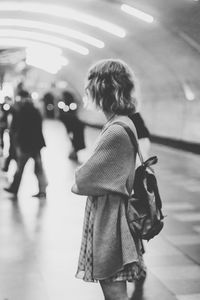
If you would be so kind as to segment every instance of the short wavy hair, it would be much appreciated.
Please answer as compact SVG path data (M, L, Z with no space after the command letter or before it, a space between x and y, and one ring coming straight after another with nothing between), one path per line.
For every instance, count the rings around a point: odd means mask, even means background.
M133 73L126 63L120 60L116 59L107 59L99 61L94 65L90 68L87 79L88 81L86 89L88 89L91 96L97 107L101 108L105 112L109 113L113 113L121 115L128 115L133 114L136 110L135 87L135 78Z

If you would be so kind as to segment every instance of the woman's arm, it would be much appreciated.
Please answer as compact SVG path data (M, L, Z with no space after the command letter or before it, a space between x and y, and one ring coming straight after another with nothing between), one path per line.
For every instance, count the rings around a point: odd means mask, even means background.
M102 135L100 140L93 154L75 173L75 183L72 188L72 192L83 195L100 195L104 194L109 191L118 192L123 192L125 188L126 181L130 173L130 167L134 168L135 156L135 152L128 136L123 127L119 125L112 125L108 127Z

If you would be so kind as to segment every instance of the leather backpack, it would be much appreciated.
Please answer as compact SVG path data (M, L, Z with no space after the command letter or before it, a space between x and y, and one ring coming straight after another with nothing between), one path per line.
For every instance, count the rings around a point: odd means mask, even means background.
M121 122L115 122L115 124L121 125L126 131L132 143L136 149L140 159L141 164L135 171L135 175L133 189L133 194L128 198L126 212L129 226L132 236L148 241L160 233L164 225L163 221L164 217L162 211L162 203L158 187L156 176L154 170L152 169L152 165L156 164L158 160L157 156L151 157L145 161L144 160L140 150L139 145L135 136L133 132L125 123Z

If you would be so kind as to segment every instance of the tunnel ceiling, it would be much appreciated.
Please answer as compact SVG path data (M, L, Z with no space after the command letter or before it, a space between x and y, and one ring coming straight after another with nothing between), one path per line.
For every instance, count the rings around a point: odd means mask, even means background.
M66 79L82 94L85 74L89 66L98 59L112 57L118 57L123 59L133 67L141 85L141 94L143 111L146 116L154 114L155 118L151 119L151 125L154 129L160 118L165 124L170 116L172 125L176 120L178 114L182 114L184 109L182 103L187 100L199 99L200 93L199 71L200 67L199 54L200 50L199 41L199 19L200 5L198 1L178 0L154 0L116 1L96 0L51 1L0 1L0 45L2 49L12 47L24 47L29 50L26 54L30 59L29 63L44 68L48 66L48 72L55 73L57 78ZM136 12L140 11L154 18L152 23L127 13L122 9L121 4L132 6ZM190 108L189 113L193 120L197 117L197 113L200 109L198 105L194 108ZM183 124L180 119L176 134L183 137ZM160 112L164 109L166 113L164 117ZM164 134L168 134L168 129ZM166 111L166 102L168 106Z

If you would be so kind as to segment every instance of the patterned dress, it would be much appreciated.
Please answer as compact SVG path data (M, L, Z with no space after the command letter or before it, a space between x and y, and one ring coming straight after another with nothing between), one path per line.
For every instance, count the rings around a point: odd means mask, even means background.
M99 280L94 278L93 273L93 228L95 212L95 206L97 199L88 198L86 203L85 214L82 239L81 248L79 257L78 268L76 275L76 277L85 281L92 282L96 282ZM106 279L110 281L128 281L132 282L134 280L144 277L146 272L146 268L143 261L142 252L143 252L141 247L141 253L139 257L138 263L131 263L126 265L122 270L118 272L114 275Z
M145 275L145 268L142 257L143 251L143 247L141 241L132 237L127 223L125 209L127 196L131 193L134 176L134 172L135 156L133 147L124 129L111 122L103 130L93 155L86 163L77 170L76 175L76 184L72 187L72 191L76 193L88 196L86 204L81 247L76 277L89 282L96 282L100 280L117 281L132 281ZM129 122L127 117L119 117L117 120L123 121L135 131L133 124Z

